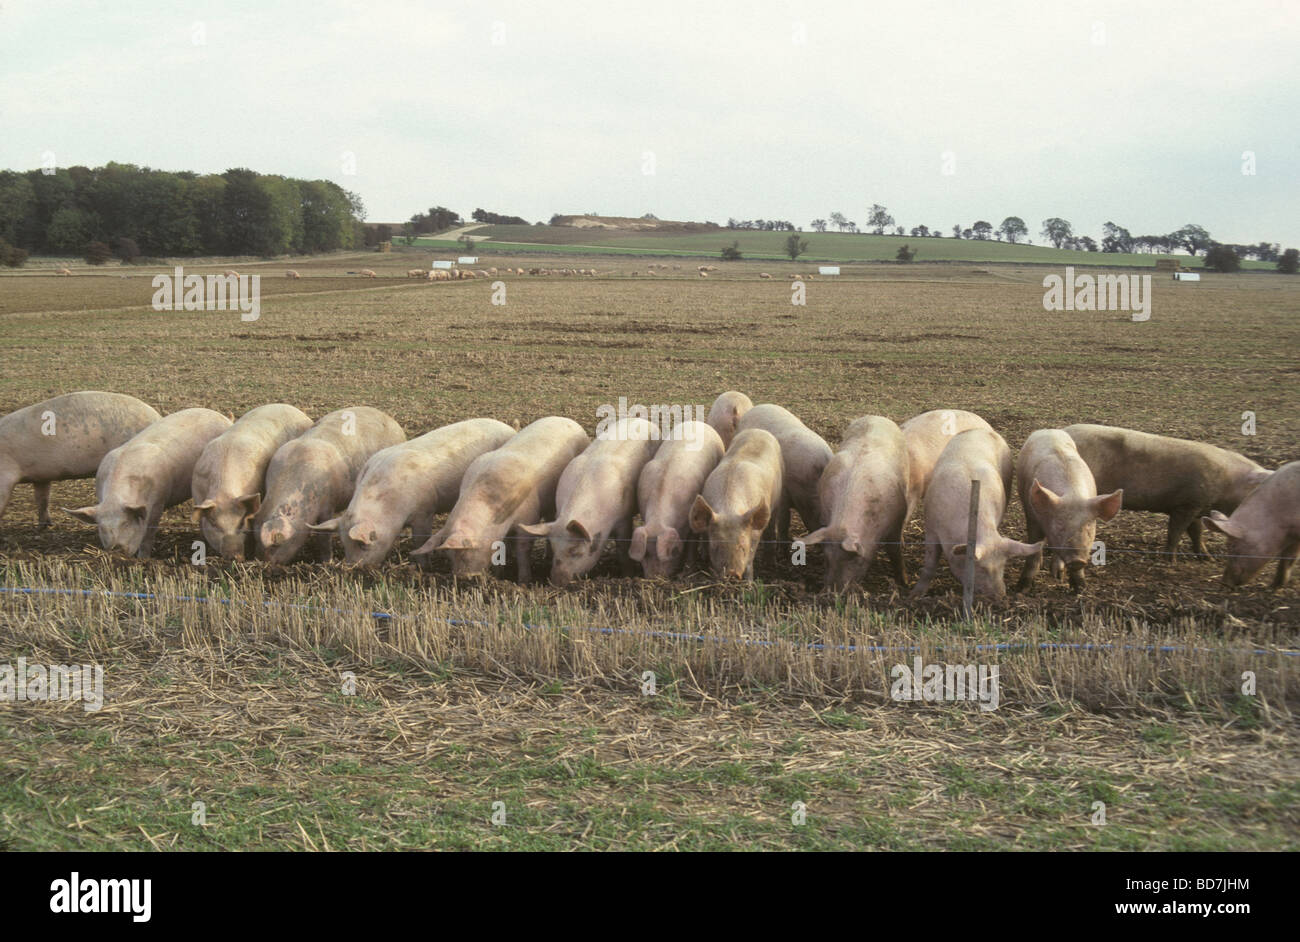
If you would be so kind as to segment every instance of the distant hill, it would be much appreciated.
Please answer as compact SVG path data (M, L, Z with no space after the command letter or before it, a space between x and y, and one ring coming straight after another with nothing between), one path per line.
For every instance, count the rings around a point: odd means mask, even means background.
M583 229L593 229L647 231L703 232L720 229L718 224L663 220L652 218L613 217L589 215L560 215L552 218L551 225L561 227L569 227Z

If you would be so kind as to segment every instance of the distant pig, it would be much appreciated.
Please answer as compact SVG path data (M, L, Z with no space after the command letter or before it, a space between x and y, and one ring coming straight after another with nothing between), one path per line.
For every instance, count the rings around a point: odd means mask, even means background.
M937 461L947 444L957 434L972 429L994 430L985 420L971 412L952 409L942 409L929 411L910 418L901 425L909 455L909 473L912 479L911 488L917 500L921 500L926 494Z
M1165 552L1174 555L1184 531L1189 535L1195 554L1206 556L1200 517L1214 509L1230 515L1250 493L1273 473L1240 454L1208 444L1102 425L1076 424L1063 429L1074 440L1080 455L1093 473L1098 491L1123 489L1125 509L1169 514Z
M0 418L0 513L2 517L15 485L30 482L33 486L39 529L50 526L49 507L50 486L52 481L93 477L106 454L161 418L158 412L140 400L123 394L94 391L83 391L62 395L15 411Z
M833 452L827 443L790 412L779 405L762 404L746 412L738 424L738 430L763 429L776 437L781 446L783 463L783 478L786 496L785 509L776 523L776 539L780 542L789 541L789 511L791 507L798 511L805 528L811 531L822 526L818 489L823 472L833 457Z
M97 527L101 544L105 549L145 558L151 556L159 522L165 509L189 500L194 467L206 445L232 425L230 418L205 408L189 408L169 415L153 423L105 456L96 474L96 504L65 512Z
M690 511L696 496L702 492L706 479L720 461L725 451L722 439L711 425L691 420L674 427L671 438L663 443L654 457L642 470L637 485L638 502L643 524L633 531L628 557L640 563L647 578L667 578L677 573L689 560L686 550L699 544L690 529Z
M693 532L707 536L709 558L714 571L727 580L753 579L755 556L764 534L772 540L777 520L787 513L782 448L774 435L762 429L745 429L738 432L718 465L709 475L691 510L690 523Z
M495 561L504 562L504 554L497 556L508 538L514 541L518 581L526 583L531 579L529 552L534 537L521 529L522 525L533 524L555 516L557 485L564 470L591 442L586 432L572 419L555 416L539 419L518 432L501 447L476 458L466 471L459 496L443 528L411 554L419 555L442 549L449 554L453 575L467 576L485 572Z
M913 598L925 595L937 570L941 549L958 581L965 585L967 554L973 550L967 544L971 482L979 479L980 487L976 533L974 590L977 594L999 598L1005 596L1004 569L1009 559L1042 552L1044 543L1025 544L1000 535L998 529L1003 517L1012 474L1011 452L1004 439L995 432L983 429L972 429L954 436L944 449L935 465L925 503L925 563L918 582L911 594Z
M1021 448L1017 462L1017 483L1027 525L1027 542L1044 540L1053 557L1052 572L1058 580L1067 570L1072 590L1081 591L1085 584L1084 574L1095 536L1097 520L1109 521L1120 511L1125 496L1122 489L1098 497L1094 478L1069 435L1059 429L1033 431ZM1043 553L1036 553L1026 559L1017 587L1020 592L1030 587L1041 565Z
M505 444L517 431L510 426L490 418L477 418L444 426L402 443L378 451L367 460L347 509L337 517L309 527L312 531L337 533L342 544L347 565L361 568L379 566L392 550L405 526L411 527L413 546L422 546L432 534L435 515L449 512L457 501L467 469L476 458Z
M724 449L728 447L737 430L737 424L747 411L753 408L753 404L749 397L737 391L729 391L723 393L716 398L708 414L707 422L720 436Z
M1216 509L1202 519L1204 525L1227 536L1228 561L1223 576L1223 583L1229 587L1241 586L1252 580L1271 559L1277 559L1278 565L1271 588L1280 589L1287 583L1293 566L1300 553L1300 461L1293 461L1282 466L1246 497L1229 517Z
M246 413L228 429L205 447L195 466L192 483L193 517L206 544L219 555L241 561L251 554L255 544L252 521L260 507L268 465L276 451L287 442L305 433L312 425L312 419L292 405L277 403L257 407Z
M906 587L906 575L902 553L903 530L915 506L916 496L911 490L906 443L901 428L890 419L878 416L864 416L850 423L840 447L823 473L819 486L819 502L828 523L804 537L805 545L823 544L827 557L826 586L842 590L863 579L879 548L884 549L891 563L894 577L900 586Z
M364 463L377 451L405 441L405 433L396 421L376 408L359 406L328 413L301 436L287 442L275 452L267 468L265 496L253 522L260 556L273 564L291 563L311 535L310 525L332 517L347 506ZM315 534L314 549L317 560L326 561L331 556L330 534Z
M520 525L520 530L534 537L548 537L553 556L550 583L562 586L587 573L596 565L608 540L614 539L625 574L630 574L631 563L628 553L633 518L637 511L637 484L640 474L659 446L657 431L653 439L650 424L642 418L620 419L599 436L566 467L557 485L554 522Z

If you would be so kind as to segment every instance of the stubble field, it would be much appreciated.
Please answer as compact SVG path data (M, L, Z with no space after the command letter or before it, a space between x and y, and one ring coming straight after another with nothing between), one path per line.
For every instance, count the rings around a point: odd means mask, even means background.
M961 616L956 582L944 568L927 600L903 599L878 563L861 591L842 597L821 593L821 555L759 567L755 586L720 586L701 572L667 584L620 578L612 555L578 588L453 582L441 560L425 575L407 565L408 539L383 571L362 576L333 566L191 565L187 508L167 513L152 562L106 558L90 530L65 517L38 534L28 486L20 486L0 526L0 660L104 664L106 707L92 714L75 704L0 704L0 839L18 847L1009 848L1293 848L1300 842L1295 718L1300 585L1269 593L1266 575L1234 594L1218 584L1222 561L1160 558L1165 518L1125 512L1098 530L1108 554L1080 597L1043 575L1033 591ZM1205 276L1198 285L1155 279L1151 321L1133 324L1126 312L1044 312L1041 267L846 265L841 279L806 283L806 305L794 305L787 274L808 264L736 262L700 280L689 265L647 278L642 259L568 259L553 264L600 269L599 278L505 276L505 305L494 305L491 282L407 283L400 274L428 259L406 253L235 267L264 274L260 320L242 323L237 312L153 312L148 272L0 276L0 411L79 388L135 394L165 413L199 404L237 415L263 402L288 401L315 415L354 404L385 409L411 434L479 414L522 423L560 413L593 430L600 404L708 404L726 388L787 406L834 446L852 418L959 407L980 413L1016 448L1033 429L1094 421L1209 441L1274 467L1300 456L1296 280L1270 275ZM999 664L1000 708L891 701L890 668L920 654L926 662ZM55 484L53 506L89 504L91 481ZM920 568L920 520L912 521L905 555L911 576ZM1023 513L1013 502L1002 532L1023 537ZM342 671L356 674L356 696L339 694ZM205 801L207 826L191 825L192 802ZM656 673L656 695L642 696L642 672ZM492 802L503 801L508 823L491 825ZM367 266L385 276L372 281L343 274ZM1242 672L1254 672L1258 691L1242 695ZM806 824L791 823L794 802L806 805ZM1255 413L1255 435L1242 434L1245 411ZM20 586L88 594L18 593Z

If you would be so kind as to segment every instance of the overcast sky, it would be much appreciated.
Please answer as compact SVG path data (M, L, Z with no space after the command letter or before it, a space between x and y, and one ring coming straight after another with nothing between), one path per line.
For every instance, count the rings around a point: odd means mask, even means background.
M232 166L335 182L362 195L372 221L398 221L438 203L468 215L476 207L543 221L553 213L653 214L671 219L779 218L803 226L838 209L864 227L870 204L882 202L902 225L942 227L1021 215L1037 241L1042 218L1061 215L1095 238L1109 218L1142 235L1200 222L1220 241L1300 243L1300 10L1298 2L889 2L579 2L575 0L415 2L61 2L0 1L0 168L31 169L52 153L58 166L117 162L218 173ZM1254 153L1255 174L1242 173L1246 151Z

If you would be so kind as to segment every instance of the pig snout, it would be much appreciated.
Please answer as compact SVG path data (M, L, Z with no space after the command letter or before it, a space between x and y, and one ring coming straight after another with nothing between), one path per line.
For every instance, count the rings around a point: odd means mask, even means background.
M1072 590L1076 592L1082 591L1085 587L1086 583L1085 573L1086 569L1086 563L1081 560L1073 560L1068 563L1067 567L1070 585Z

